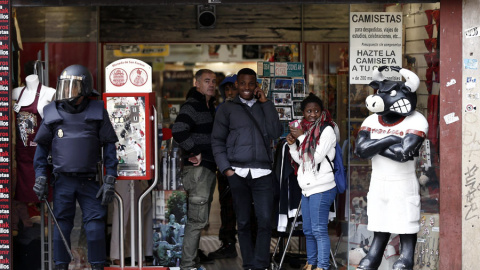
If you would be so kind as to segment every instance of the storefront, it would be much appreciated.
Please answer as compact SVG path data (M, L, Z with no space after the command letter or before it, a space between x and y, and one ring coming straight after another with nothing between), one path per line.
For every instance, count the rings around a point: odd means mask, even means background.
M330 1L250 1L239 3L224 0L220 3L208 4L203 1L181 1L169 2L141 1L135 4L124 1L95 1L82 5L71 5L54 1L37 1L19 0L2 3L7 27L4 43L11 41L9 70L3 80L11 83L2 93L3 101L12 103L12 90L24 84L25 77L32 72L35 61L41 61L44 73L42 84L55 88L58 75L66 67L72 64L81 64L92 70L96 88L102 93L105 87L105 67L117 59L135 58L152 65L152 86L157 98L157 108L161 113L162 125L168 128L193 81L193 73L200 68L210 68L220 76L231 74L246 66L257 70L257 62L284 61L304 63L304 75L290 79L291 98L281 88L268 89L281 95L276 108L290 110L290 116L281 116L286 124L295 118L295 105L302 99L301 95L295 96L295 83L304 82L304 93L313 92L321 98L339 125L349 174L349 190L343 195L337 214L337 220L331 223L332 247L336 247L336 262L350 269L356 265L364 247L371 243L372 233L366 230L367 195L371 171L371 162L358 158L353 152L356 137L361 123L369 114L364 105L365 97L373 92L372 88L365 86L366 82L352 81L352 62L361 63L373 57L359 54L351 45L363 38L375 39L355 32L353 27L365 27L352 21L352 14L372 12L398 13L402 17L397 29L400 46L395 51L395 62L385 64L402 66L418 73L421 83L417 91L418 101L417 108L429 121L429 144L422 153L424 158L418 165L418 175L421 181L422 214L417 246L416 269L461 269L462 220L468 221L466 214L462 214L461 155L461 121L442 121L444 116L453 113L461 117L461 96L450 88L462 86L460 42L462 4L455 1L405 1L401 4L386 4L382 1L345 1L340 5ZM16 180L15 147L12 142L1 148L9 159L1 165L10 176L2 177L10 194L5 201L13 207L13 184ZM398 256L398 240L392 237L390 251L385 257L382 269L389 269ZM14 138L14 112L7 113L5 108L6 124L3 138ZM212 210L209 234L217 234L220 223L217 204ZM15 220L9 215L3 220L10 225L10 232L0 235L9 247ZM206 10L215 12L213 21L201 21L199 15ZM11 259L4 265L10 265L14 254L7 252L3 257ZM158 215L159 221L168 223L163 213ZM263 76L272 83L279 78ZM455 79L458 86L446 84Z

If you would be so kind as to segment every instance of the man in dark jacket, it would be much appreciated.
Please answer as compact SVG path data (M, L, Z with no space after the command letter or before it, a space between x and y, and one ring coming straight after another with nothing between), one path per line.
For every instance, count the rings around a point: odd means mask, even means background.
M269 255L271 235L271 215L273 208L273 189L272 156L269 140L277 138L282 134L282 129L277 112L272 102L267 99L263 91L257 86L256 73L251 69L246 68L238 71L236 84L239 94L232 102L227 102L218 108L212 134L212 149L219 171L227 176L232 192L237 220L238 234L244 269L265 269L269 267ZM254 209L258 224L257 236L255 246L251 240L251 220L250 216L252 203L254 203Z
M211 145L211 134L215 112L214 99L216 83L216 76L213 71L206 69L201 69L195 75L196 83L195 81L196 91L191 91L187 100L182 106L173 126L172 131L173 137L188 156L185 161L183 184L188 194L188 208L187 216L188 220L185 227L182 255L181 270L202 269L203 267L196 265L195 258L196 258L202 229L207 225L208 221L209 213L216 182L216 165L213 157Z

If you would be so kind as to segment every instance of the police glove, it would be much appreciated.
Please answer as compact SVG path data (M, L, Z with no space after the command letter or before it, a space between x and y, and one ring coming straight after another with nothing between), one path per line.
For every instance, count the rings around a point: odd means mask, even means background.
M110 175L105 175L103 178L103 185L102 185L97 193L96 198L100 198L102 195L102 200L101 204L103 205L107 205L113 201L115 191L115 187L116 179L114 176Z
M47 177L45 176L40 176L35 179L35 183L33 187L33 190L37 196L40 201L47 197L48 193L47 182Z

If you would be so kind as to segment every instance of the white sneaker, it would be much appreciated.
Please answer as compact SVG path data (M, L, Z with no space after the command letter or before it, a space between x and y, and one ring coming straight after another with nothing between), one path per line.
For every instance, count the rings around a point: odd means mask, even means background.
M191 270L206 270L206 268L202 265L197 268L191 268Z

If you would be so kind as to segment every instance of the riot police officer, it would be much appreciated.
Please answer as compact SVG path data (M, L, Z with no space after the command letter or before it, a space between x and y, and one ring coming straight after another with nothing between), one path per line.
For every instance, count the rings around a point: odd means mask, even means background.
M36 177L33 189L41 201L47 194L47 159L50 148L52 157L53 169L53 193L54 213L61 229L69 244L77 201L82 209L83 217L83 223L86 233L88 248L88 258L93 270L104 269L106 257L105 228L105 219L107 212L107 205L113 200L117 171L117 163L115 143L118 139L104 107L103 101L89 99L100 94L93 89L93 77L86 67L79 65L72 65L63 70L57 84L56 100L45 107L43 120L34 141L38 144L34 159L34 165ZM56 226L53 237L55 269L60 270L66 270L71 260ZM101 185L96 181L97 165L101 158L101 150L103 146L103 161L106 168L106 174Z

